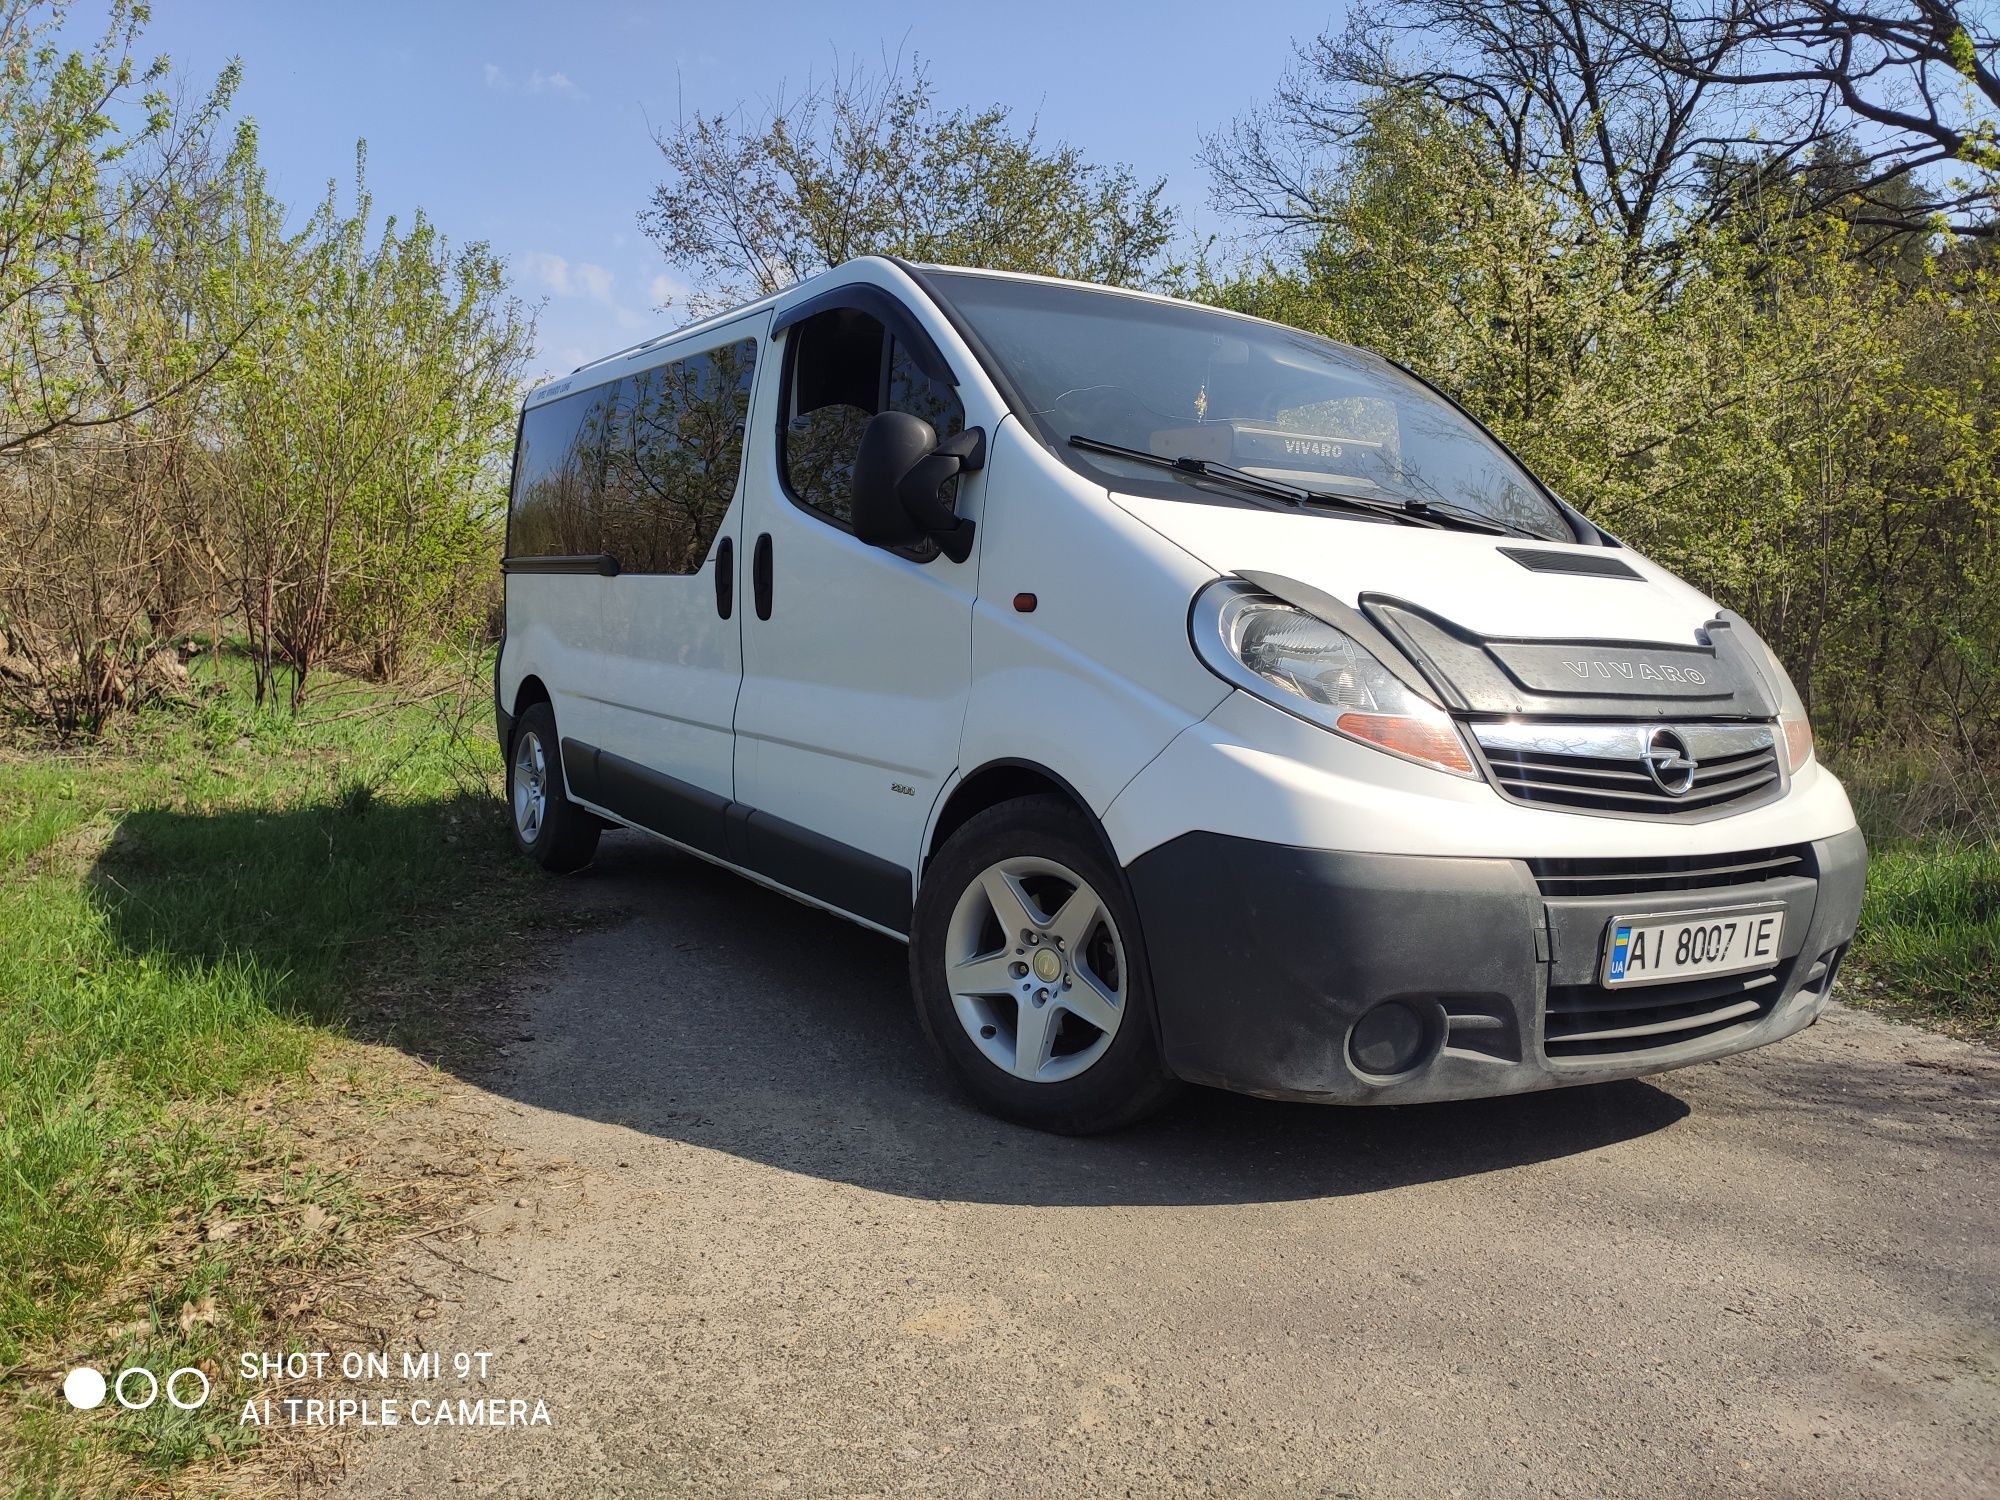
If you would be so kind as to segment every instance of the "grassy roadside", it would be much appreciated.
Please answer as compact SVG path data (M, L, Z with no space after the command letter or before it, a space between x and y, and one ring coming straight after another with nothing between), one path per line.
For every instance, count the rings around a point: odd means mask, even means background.
M1966 1037L2000 1038L2000 788L1976 768L1917 753L1840 756L1833 767L1845 782L1871 848L1862 921L1840 991L1845 999Z
M251 1440L220 1402L199 1413L73 1413L55 1393L64 1368L208 1367L242 1347L274 1347L312 1315L321 1290L423 1196L388 1186L366 1147L370 1129L423 1092L422 1067L378 1067L345 1034L372 1034L424 1057L454 1043L465 1024L454 1010L532 924L536 885L506 851L485 697L479 690L400 708L357 689L322 723L255 711L225 660L221 681L196 680L197 695L127 720L114 740L79 753L0 751L0 1478L10 1494L99 1496L156 1487L197 1458L227 1458Z

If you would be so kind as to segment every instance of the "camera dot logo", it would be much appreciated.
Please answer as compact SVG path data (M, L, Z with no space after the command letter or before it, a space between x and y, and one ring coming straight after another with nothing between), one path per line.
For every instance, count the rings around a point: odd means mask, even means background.
M92 1367L76 1367L65 1377L62 1388L65 1399L77 1410L91 1410L104 1403L108 1390L123 1408L134 1411L149 1409L164 1391L168 1403L181 1410L195 1410L205 1404L211 1392L209 1377L197 1367L180 1367L169 1374L164 1382L144 1366L130 1366L119 1372L115 1383L108 1385L104 1375Z
M64 1396L72 1407L81 1410L91 1410L102 1404L107 1392L107 1384L103 1375L93 1367L78 1367L70 1371L65 1378L62 1388Z

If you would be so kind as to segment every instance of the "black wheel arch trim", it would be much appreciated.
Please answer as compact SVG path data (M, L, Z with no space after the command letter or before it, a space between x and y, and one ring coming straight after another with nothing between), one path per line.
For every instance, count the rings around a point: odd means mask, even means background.
M1040 762L1020 757L1003 756L991 759L960 775L956 783L943 797L933 820L922 859L923 868L927 868L943 843L937 834L953 801L967 785L991 772L1011 770L1030 773L1051 783L1066 796L1089 822L1108 859L1122 869L1115 849L1102 823L1086 799L1068 779Z
M500 673L506 642L504 634L495 652L492 674L492 690L497 740L502 753L503 765L511 753L513 730L517 715L508 708L501 698Z

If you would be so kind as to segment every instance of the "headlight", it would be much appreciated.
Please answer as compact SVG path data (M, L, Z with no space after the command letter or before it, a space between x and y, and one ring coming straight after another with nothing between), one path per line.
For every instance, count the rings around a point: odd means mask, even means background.
M1779 726L1786 753L1789 772L1796 774L1813 754L1813 734L1802 698L1776 654L1746 622L1742 622L1746 633L1762 654L1780 701Z
M1785 744L1789 771L1795 775L1811 757L1814 749L1813 734L1803 702L1791 680L1773 655L1770 661L1781 684L1781 708L1779 721Z
M1223 580L1209 586L1195 601L1192 636L1203 661L1223 679L1271 704L1352 739L1430 767L1474 779L1478 775L1449 714L1414 691L1353 639L1315 616L1238 581Z

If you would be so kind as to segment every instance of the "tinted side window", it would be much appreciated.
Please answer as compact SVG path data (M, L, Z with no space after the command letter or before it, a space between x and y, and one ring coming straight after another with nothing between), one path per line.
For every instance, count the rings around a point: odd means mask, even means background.
M954 387L925 374L899 340L892 340L888 374L886 409L902 411L921 417L932 426L940 440L962 432L965 426L965 411ZM947 502L955 501L958 479L954 475L939 491Z
M742 340L545 404L527 413L523 421L510 525L509 554L515 557L610 554L625 572L691 574L700 568L736 492L757 347L754 340Z
M739 478L756 352L755 340L744 340L640 373L622 382L616 425L622 441L606 484L606 549L619 558L624 571L690 574L701 569L734 496Z
M908 411L929 421L941 439L964 429L964 409L953 386L925 375L876 319L853 309L834 309L799 323L788 336L797 340L791 359L781 464L791 497L842 526L851 524L853 463L868 419L883 409ZM958 482L953 478L944 493L951 498Z
M614 388L599 386L535 408L525 413L519 441L508 542L510 556L595 555L604 551L599 503L613 426Z
M866 421L881 408L885 331L877 319L855 310L834 309L804 321L794 327L782 455L786 484L793 498L845 526L851 521L851 470Z

